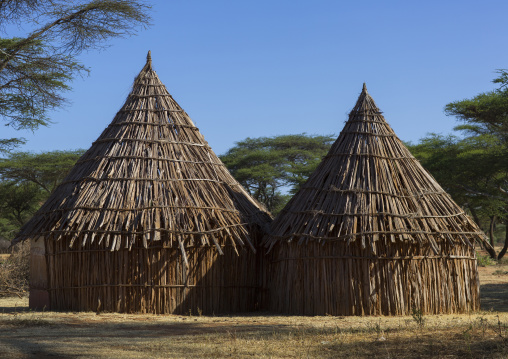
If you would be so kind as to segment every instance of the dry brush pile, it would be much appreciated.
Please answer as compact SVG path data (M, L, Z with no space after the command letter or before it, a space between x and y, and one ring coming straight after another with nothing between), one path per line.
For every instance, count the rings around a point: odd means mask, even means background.
M3 260L0 259L0 297L16 296L21 297L27 293L28 289L30 257L30 243L26 241L15 246L10 256Z

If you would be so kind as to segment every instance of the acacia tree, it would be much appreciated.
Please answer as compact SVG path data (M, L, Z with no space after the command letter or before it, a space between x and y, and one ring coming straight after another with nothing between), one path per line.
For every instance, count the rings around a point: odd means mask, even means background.
M0 30L4 35L0 40L0 117L5 124L16 129L27 129L34 130L41 126L47 126L50 122L48 112L64 105L66 101L62 94L70 89L69 84L74 77L85 73L89 70L77 60L77 56L84 51L103 48L111 38L132 35L138 28L147 26L150 20L149 7L144 1L128 0L97 0L89 1L67 0L0 0ZM9 37L7 32L9 23L26 30L25 36ZM20 143L21 139L0 139L0 149L5 150Z
M468 210L478 224L485 230L489 232L491 243L494 247L494 227L496 219L503 215L506 204L506 200L497 194L497 184L499 173L497 166L497 160L499 148L499 142L496 138L489 135L483 135L461 138L452 135L446 136L431 134L415 145L408 144L408 148L426 169L430 171L437 181L453 198L459 205ZM493 249L486 248L494 259L497 255Z
M20 152L8 154L7 158L0 159L0 235L10 239L40 206L46 200L50 194L64 178L82 154L84 150L74 151L54 151L37 154Z
M268 210L276 214L285 204L290 196L282 192L286 190L290 193L295 193L317 166L328 151L335 138L334 136L325 136L298 134L269 137L249 138L239 142L220 157L233 176L248 190L251 195L266 206Z
M11 181L19 184L24 183L30 183L36 185L48 195L57 187L84 152L84 150L75 150L73 151L53 151L36 154L27 152L16 152L8 154L7 158L0 159L0 178L4 181Z
M20 228L36 211L40 206L41 201L44 195L40 188L37 185L29 183L17 183L13 181L4 181L0 183L0 236L11 239Z
M427 168L438 178L441 183L447 184L449 190L455 198L468 206L475 216L474 209L482 209L476 215L478 221L480 214L487 215L490 220L490 231L492 239L493 226L498 219L506 224L505 245L496 258L501 259L508 249L508 72L504 70L498 70L499 77L492 81L499 84L499 88L493 91L482 93L472 98L450 103L445 106L445 114L456 117L464 123L454 128L466 136L462 139L454 138L443 146L435 148L433 154L426 164ZM427 145L426 151L433 148L423 140L421 145ZM438 138L431 136L430 140L435 142ZM495 252L491 252L491 256L495 256Z

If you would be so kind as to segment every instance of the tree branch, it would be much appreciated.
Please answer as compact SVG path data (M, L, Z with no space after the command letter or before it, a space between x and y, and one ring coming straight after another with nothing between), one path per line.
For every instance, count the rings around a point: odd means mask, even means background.
M465 190L470 193L486 197L503 201L505 201L508 199L507 198L499 196L494 195L489 193L477 191L467 186L461 184L457 184L457 186ZM506 191L502 191L507 194L508 194Z

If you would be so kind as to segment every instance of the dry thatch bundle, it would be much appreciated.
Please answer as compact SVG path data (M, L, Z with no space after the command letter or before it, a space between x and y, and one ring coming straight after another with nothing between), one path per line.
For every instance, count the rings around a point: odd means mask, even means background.
M34 248L33 265L46 267L48 274L46 280L36 273L31 287L48 291L50 306L55 309L96 310L154 312L158 313L200 311L218 312L254 309L254 294L257 286L255 249L257 236L270 221L270 216L237 182L214 153L190 118L171 96L153 69L149 52L146 64L137 77L125 103L109 125L81 158L63 182L17 236L16 241L40 238ZM226 294L237 295L237 299L223 299Z
M297 314L320 314L349 315L376 314L408 314L414 309L427 313L459 312L479 309L479 287L474 246L475 241L484 241L484 234L411 154L386 122L365 86L340 135L321 164L273 222L270 234L264 239L270 253L269 306L275 311Z

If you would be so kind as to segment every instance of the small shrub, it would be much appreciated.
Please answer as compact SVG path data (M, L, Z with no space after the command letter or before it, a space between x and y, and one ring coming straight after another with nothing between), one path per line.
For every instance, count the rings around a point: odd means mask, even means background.
M495 271L494 270L493 275L508 275L508 271L500 269L499 269Z
M21 297L26 294L28 289L29 273L30 249L30 241L25 241L25 242L18 244L8 259L0 263L0 297L18 296Z
M498 314L497 316L498 324L497 328L497 332L499 336L500 337L504 339L505 339L506 334L508 331L508 327L506 324L502 324L500 318Z
M412 308L412 315L413 319L420 328L423 328L425 321L422 310L417 308L414 305Z
M483 316L478 318L478 322L477 326L479 327L482 332L482 337L485 338L485 335L488 328L488 320L484 317Z
M483 255L477 254L477 262L479 266L483 267L495 264L496 262L491 257L487 255Z
M17 327L34 327L49 326L52 324L41 316L43 315L39 313L33 313L28 316L19 316L15 313L6 323Z

